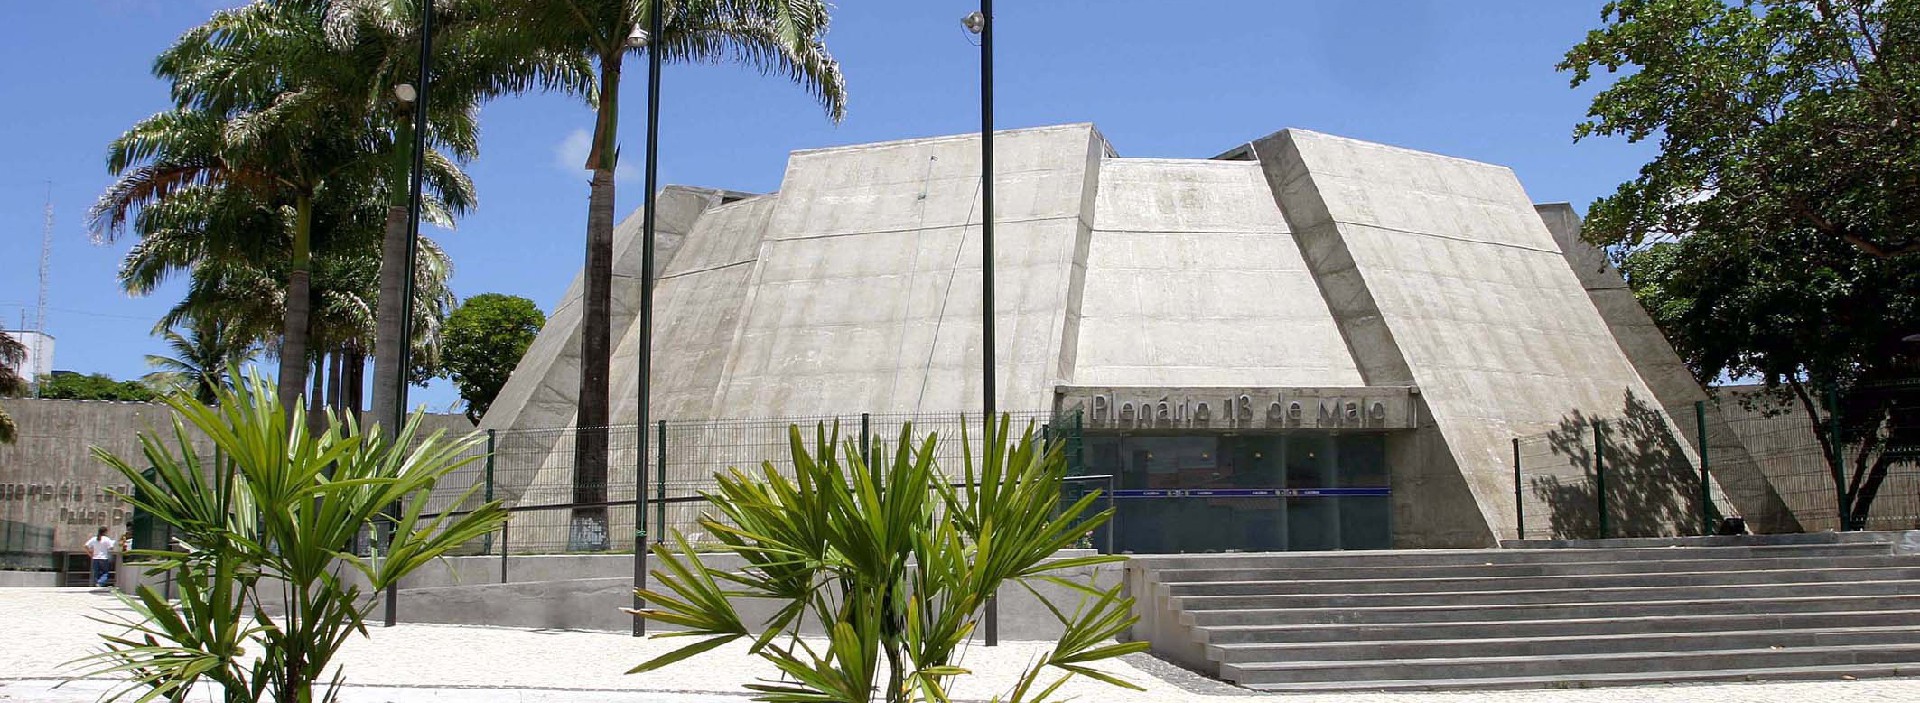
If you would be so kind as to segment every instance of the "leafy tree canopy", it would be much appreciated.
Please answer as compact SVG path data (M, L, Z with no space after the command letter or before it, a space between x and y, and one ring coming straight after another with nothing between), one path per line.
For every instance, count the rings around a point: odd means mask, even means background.
M443 330L440 373L454 382L467 406L467 418L476 422L484 415L544 323L544 315L532 301L526 298L496 293L485 293L468 298L449 317Z
M1619 136L1635 142L1658 138L1660 152L1633 180L1591 205L1582 234L1591 243L1610 248L1635 293L1701 382L1730 377L1765 381L1773 402L1793 404L1808 418L1834 481L1843 527L1861 529L1891 464L1912 460L1911 453L1890 450L1920 441L1910 386L1900 383L1920 371L1920 345L1905 339L1920 332L1920 256L1904 256L1920 251L1920 3L1869 0L1614 0L1602 10L1603 26L1569 51L1560 68L1571 72L1577 88L1603 72L1620 76L1597 95L1574 137Z
M1585 85L1602 73L1621 76L1594 97L1587 121L1577 126L1574 137L1619 136L1635 142L1658 138L1661 152L1635 178L1592 206L1584 233L1593 244L1637 246L1678 234L1704 234L1742 241L1781 232L1803 232L1839 240L1873 256L1892 256L1920 251L1920 3L1858 0L1616 0L1604 6L1602 26L1568 52L1559 68L1571 72L1574 87Z
M77 400L100 400L142 402L154 401L159 394L151 388L137 381L117 381L104 374L56 373L39 378L39 394L41 398Z

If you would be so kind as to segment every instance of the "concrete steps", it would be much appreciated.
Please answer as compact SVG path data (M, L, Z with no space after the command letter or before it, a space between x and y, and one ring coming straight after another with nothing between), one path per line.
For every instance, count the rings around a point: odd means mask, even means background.
M1723 540L1678 548L1644 541L1620 548L1582 542L1584 548L1153 556L1134 558L1128 580L1143 615L1134 638L1150 640L1159 655L1246 687L1274 691L1391 690L1626 685L1658 682L1809 679L1902 675L1920 671L1920 558L1899 553L1908 540L1897 534L1884 540L1851 535L1826 541L1805 537L1786 543L1752 544Z

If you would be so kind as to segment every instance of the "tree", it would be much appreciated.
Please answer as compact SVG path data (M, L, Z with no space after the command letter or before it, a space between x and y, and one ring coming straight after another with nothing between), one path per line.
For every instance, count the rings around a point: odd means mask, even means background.
M593 97L592 67L579 52L543 46L524 37L522 31L494 3L469 0L444 0L434 4L429 110L440 117L429 119L430 125L455 125L459 116L472 113L480 102L504 94L539 88ZM398 105L388 118L394 135L387 204L379 261L373 404L376 419L394 411L395 394L399 387L404 288L408 270L407 194L416 125L407 105ZM396 85L414 81L419 72L421 3L409 0L354 0L345 14L347 31L338 42L358 55L379 55L381 60L366 64L370 71L361 80L384 96ZM415 368L408 370L416 383L424 380L420 371L434 367L434 360L415 355ZM421 339L421 327L414 325L415 339Z
M1661 151L1634 179L1592 205L1584 232L1594 244L1631 246L1683 232L1750 238L1772 232L1804 230L1840 240L1873 256L1889 256L1920 252L1920 3L1864 0L1614 0L1601 13L1606 24L1570 50L1559 68L1572 72L1576 88L1595 79L1595 69L1624 74L1596 96L1575 137L1620 136L1635 142L1658 137Z
M120 232L133 214L199 185L246 192L247 199L267 207L285 234L283 316L277 353L280 358L279 393L291 399L306 391L317 210L342 190L357 195L400 187L389 180L396 149L391 92L368 92L388 85L366 79L383 68L382 55L361 53L338 38L353 35L348 3L323 0L259 0L246 6L217 13L206 23L188 31L156 59L155 73L171 82L176 108L143 121L112 145L108 168L118 179L94 209L95 231L108 238ZM471 158L477 133L470 104L431 113L427 127L456 158ZM442 153L427 153L428 183L448 207L460 212L471 206L471 186Z
M1574 87L1596 79L1596 69L1624 74L1594 97L1588 120L1575 127L1575 139L1616 135L1635 142L1658 137L1661 151L1635 178L1591 206L1582 233L1588 241L1610 249L1637 295L1703 384L1725 376L1761 379L1777 402L1797 404L1815 426L1844 530L1861 528L1891 464L1913 458L1885 447L1911 443L1920 424L1903 417L1908 401L1879 389L1920 369L1906 336L1920 331L1920 282L1911 253L1920 251L1920 70L1920 3L1867 0L1615 0L1602 11L1604 25L1570 50L1559 68L1572 72Z
M104 633L105 650L82 661L129 683L109 696L184 701L201 684L217 685L227 701L326 701L338 696L342 675L332 657L353 633L365 634L364 618L376 601L368 597L429 562L499 527L508 516L496 500L462 515L423 516L433 489L444 476L477 458L469 454L479 437L420 436L418 413L391 439L363 432L349 420L309 434L301 407L283 409L269 384L255 375L236 388L220 388L213 406L179 394L165 400L174 414L172 427L141 434L142 457L126 458L96 448L94 455L132 485L128 503L174 530L176 545L136 552L157 559L149 572L171 572L179 597L170 600L146 584L124 601L133 614L122 618L125 631ZM342 549L378 520L392 520L395 535L384 554L372 559ZM189 426L217 448L210 463L189 440Z
M1077 674L1129 688L1139 688L1089 666L1093 662L1147 649L1147 642L1111 643L1138 620L1120 582L1105 588L1064 580L1056 571L1123 560L1115 555L1052 558L1113 516L1111 510L1090 513L1097 491L1061 507L1067 464L1062 445L1040 446L1030 429L1011 447L1004 418L983 461L969 455L957 484L936 465L934 434L915 444L911 428L903 428L894 454L875 449L869 465L860 446L820 427L810 453L798 426L790 428L791 469L767 462L757 476L735 469L720 477L710 500L723 518L703 517L700 524L746 565L737 572L708 567L680 534L677 551L655 543L661 588L638 592L653 606L636 614L686 629L655 637L698 637L700 641L642 664L634 672L659 668L735 640L752 638L751 651L781 669L783 680L748 686L768 701L946 701L947 680L964 673L960 659L987 602L1007 583L1032 590L1064 630L1045 658L1029 666L1004 701L1043 701L1069 678ZM1033 590L1032 581L1068 587L1084 601L1069 614ZM764 623L747 624L729 599L760 599L780 606ZM818 622L827 632L825 646L817 650L798 636L806 621ZM1038 680L1048 668L1063 674L1048 685Z
M160 395L151 388L137 381L118 381L105 374L83 374L59 371L39 378L39 397L49 399L121 401L126 402L150 402Z
M219 390L228 387L232 380L228 374L253 361L259 351L254 339L214 318L190 320L184 335L178 328L161 328L160 333L173 355L147 355L148 366L158 369L146 379L150 382L178 388L204 404L217 403Z
M1623 271L1644 306L1703 384L1724 377L1758 379L1771 389L1767 400L1773 409L1797 406L1810 423L1834 486L1836 506L1844 529L1862 529L1891 467L1915 457L1887 449L1920 443L1920 419L1907 415L1916 396L1895 386L1914 377L1920 366L1915 347L1903 339L1920 328L1920 257L1881 258L1867 254L1841 240L1804 230L1736 241L1700 234L1652 245L1628 254Z
M25 391L28 385L19 370L26 361L26 346L5 332L0 331L0 396L15 396ZM0 443L13 443L17 438L17 429L15 423L3 407L0 407Z
M686 0L669 4L652 0L578 0L562 3L543 0L505 0L513 7L508 13L524 38L538 45L588 58L597 69L596 114L589 153L584 167L591 172L581 329L581 371L575 427L581 428L575 443L575 502L598 503L606 500L607 462L605 427L609 423L615 172L619 150L617 136L620 78L626 56L659 49L664 62L737 62L796 81L818 98L836 122L845 114L845 88L840 69L823 44L829 21L829 4L823 0ZM607 517L603 508L582 508L575 511L574 521L594 523L604 535ZM654 9L663 9L661 38L647 38L642 30Z
M486 412L545 322L544 315L531 300L521 297L488 292L468 298L448 319L444 330L439 373L454 382L467 406L467 418L477 423Z

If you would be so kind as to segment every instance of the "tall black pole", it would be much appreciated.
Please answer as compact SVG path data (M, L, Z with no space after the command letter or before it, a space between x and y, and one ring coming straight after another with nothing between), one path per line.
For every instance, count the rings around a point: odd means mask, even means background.
M983 216L982 225L983 401L983 453L989 463L995 460L993 456L995 423L995 340L993 198L994 175L993 162L993 21L992 0L981 0L982 27L981 32L982 207ZM997 597L991 597L987 603L986 645L996 647L998 638L997 615Z
M413 141L408 210L408 243L406 257L408 263L403 287L398 358L398 371L395 375L394 404L390 410L388 425L396 435L407 415L408 371L411 367L411 346L416 288L419 234L421 220L423 175L428 132L427 109L430 90L432 43L433 0L422 0L420 10L420 48L412 130ZM397 622L397 584L389 583L386 589L384 611L384 626L391 627ZM387 526L387 548L390 553L395 525L390 516ZM390 513L397 514L399 507L397 503L389 508Z
M649 5L649 23L647 36L648 80L645 150L645 189L642 218L643 240L638 378L639 382L637 445L639 459L636 466L635 509L634 609L645 608L645 603L636 590L644 587L647 562L645 522L645 474L650 408L652 322L655 254L658 131L662 61L657 40L662 32L661 0L653 0ZM645 619L634 616L632 634L637 637L645 634Z
M995 421L995 351L994 256L993 79L993 58L992 51L993 29L992 0L981 0L982 26L981 39L982 197L982 266L983 344L983 389L985 429L983 433L984 453L992 450Z

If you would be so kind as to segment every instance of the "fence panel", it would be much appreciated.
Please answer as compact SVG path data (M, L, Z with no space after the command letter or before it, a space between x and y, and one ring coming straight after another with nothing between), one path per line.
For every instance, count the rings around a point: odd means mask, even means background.
M758 475L764 461L783 473L791 473L789 427L799 426L807 449L813 451L819 428L831 434L837 423L840 447L858 447L863 430L875 451L874 461L891 461L902 429L909 426L916 445L930 433L936 433L935 459L951 481L960 481L967 449L979 458L980 434L977 417L944 412L939 414L886 414L660 422L645 432L631 425L606 428L607 483L576 486L574 476L584 433L578 429L496 431L490 439L493 454L454 473L436 490L431 504L434 510L470 509L492 495L513 511L504 533L471 547L473 552L556 553L582 550L574 518L582 512L606 511L607 551L631 551L637 527L656 542L678 532L697 548L712 547L717 541L700 525L701 516L713 514L704 501L690 499L716 488L715 476L732 469ZM1011 412L1011 431L1019 435L1032 429L1036 442L1056 418L1045 412ZM636 525L635 496L647 499L645 525ZM614 504L599 507L578 505L597 495ZM459 496L478 485L464 502ZM598 438L586 436L588 447Z

